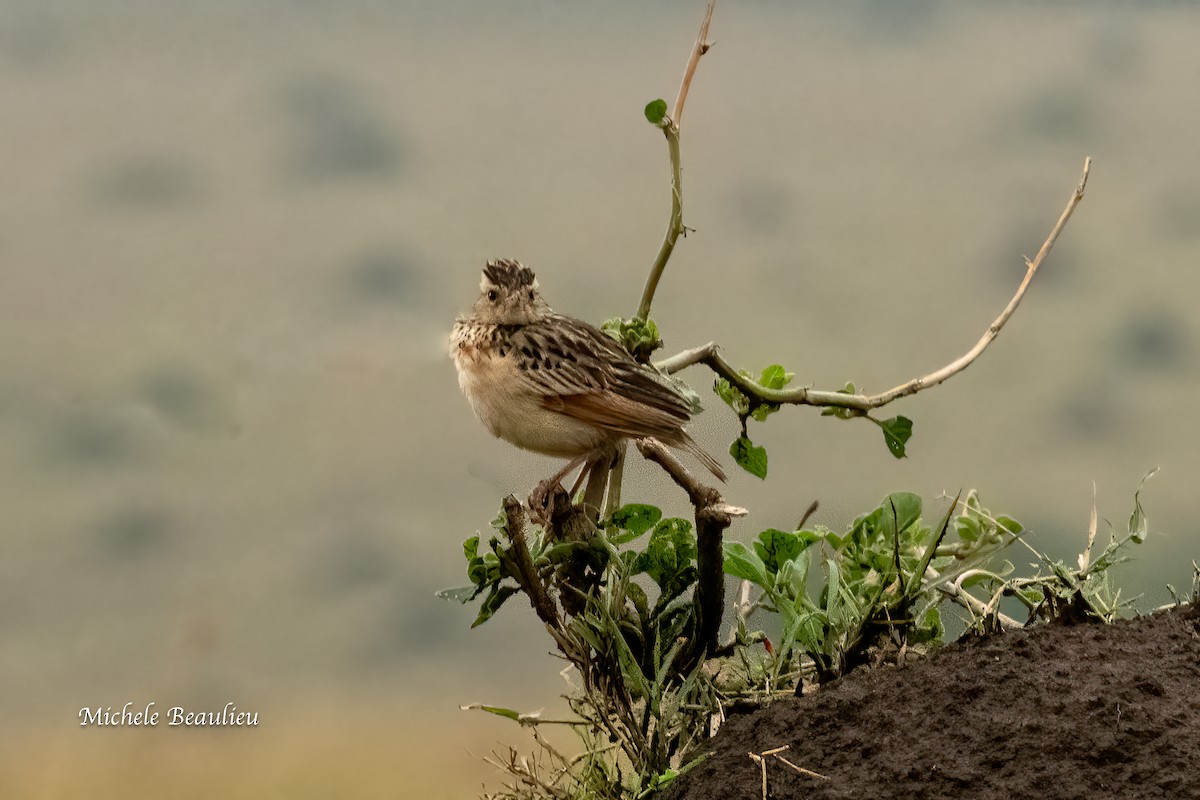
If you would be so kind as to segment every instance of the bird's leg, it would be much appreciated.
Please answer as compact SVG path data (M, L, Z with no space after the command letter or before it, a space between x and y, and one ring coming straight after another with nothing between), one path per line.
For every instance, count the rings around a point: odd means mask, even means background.
M593 453L586 453L573 459L565 466L552 476L538 483L534 489L528 500L528 506L535 516L544 521L549 519L550 515L549 501L553 494L555 488L568 473L584 464L592 457ZM580 477L569 495L572 499L582 479L582 475L586 472L586 468L581 471Z
M587 485L584 496L584 504L590 517L594 520L599 516L608 482L610 469L614 460L614 452L609 449L600 453L584 470L588 476Z
M588 461L579 472L574 481L568 494L573 503L584 483L585 477L589 476L591 468L594 463L594 459Z

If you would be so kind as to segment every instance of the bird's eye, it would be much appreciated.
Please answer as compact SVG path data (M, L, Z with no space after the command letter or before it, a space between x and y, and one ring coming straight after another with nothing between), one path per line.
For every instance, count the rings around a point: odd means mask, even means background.
M488 290L487 295L486 293L487 299L491 302L495 302L498 298L498 294L496 290Z

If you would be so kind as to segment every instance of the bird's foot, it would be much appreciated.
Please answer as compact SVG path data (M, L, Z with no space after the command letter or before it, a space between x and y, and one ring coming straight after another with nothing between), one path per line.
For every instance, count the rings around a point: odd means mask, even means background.
M531 516L545 527L549 527L556 505L560 498L566 498L566 494L557 478L549 478L538 483L529 497L527 503Z

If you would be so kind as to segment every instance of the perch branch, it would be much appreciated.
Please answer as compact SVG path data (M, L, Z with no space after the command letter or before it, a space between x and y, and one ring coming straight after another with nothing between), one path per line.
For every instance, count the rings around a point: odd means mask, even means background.
M711 47L707 37L716 0L710 0L698 36L690 54L671 115L662 122L661 126L667 141L672 173L672 201L670 218L664 238L646 281L636 317L643 320L647 318L660 279L678 238L685 232L682 214L682 175L680 145L680 126L685 103L696 68L700 59Z
M525 513L521 504L512 494L503 500L503 508L507 522L506 531L511 542L517 575L514 576L526 594L539 618L553 631L558 631L560 627L559 615L555 604L547 593L544 585L534 565L525 540Z
M971 349L958 359L935 371L878 394L870 395L812 390L806 387L783 389L770 389L743 375L722 357L716 344L711 343L683 352L655 364L661 371L670 374L696 364L704 364L735 386L744 394L762 403L832 406L855 410L862 414L941 383L967 368L993 341L1020 304L1028 287L1078 205L1083 198L1092 162L1089 156L1084 163L1082 175L1065 208L1035 257L1031 260L1026 258L1026 274L1008 304Z
M700 633L696 638L698 653L712 654L717 648L717 637L723 612L724 596L722 540L724 530L731 524L733 518L748 513L745 509L726 504L718 490L702 484L660 443L651 437L637 440L637 447L644 457L659 464L678 485L686 491L695 510L698 549L696 601L699 613Z

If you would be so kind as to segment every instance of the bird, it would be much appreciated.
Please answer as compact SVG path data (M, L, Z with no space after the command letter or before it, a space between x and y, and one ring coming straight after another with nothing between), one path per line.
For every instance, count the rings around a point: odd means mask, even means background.
M479 420L491 434L522 449L569 460L567 465L545 483L553 487L575 468L584 466L569 496L574 496L590 467L613 457L624 440L651 438L694 455L718 480L727 480L722 467L684 429L692 414L692 404L656 370L635 360L619 342L591 324L555 312L542 296L534 271L515 259L490 259L483 269L479 296L469 314L457 317L450 339L450 355L456 366L459 384Z

